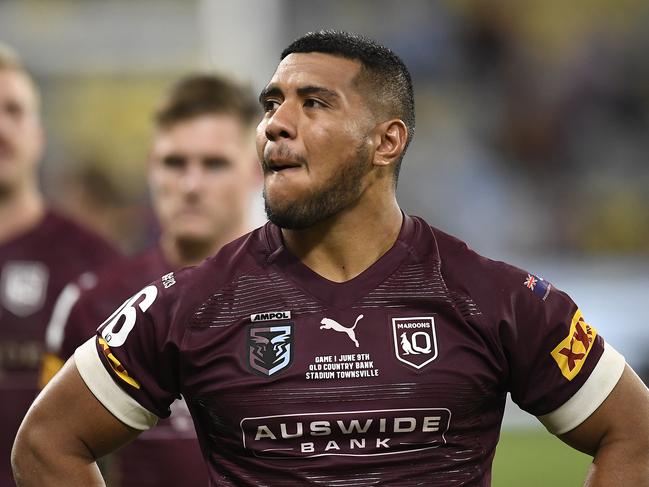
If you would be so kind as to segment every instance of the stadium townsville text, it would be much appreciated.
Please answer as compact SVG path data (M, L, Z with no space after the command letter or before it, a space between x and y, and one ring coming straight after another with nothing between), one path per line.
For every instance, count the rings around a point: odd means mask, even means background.
M307 380L345 379L379 377L379 369L374 366L374 362L369 353L358 353L356 354L324 355L315 357L312 363L308 367L308 371L304 374Z

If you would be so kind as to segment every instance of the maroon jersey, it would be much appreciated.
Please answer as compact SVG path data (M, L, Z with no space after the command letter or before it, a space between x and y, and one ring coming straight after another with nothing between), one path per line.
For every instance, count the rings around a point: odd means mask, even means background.
M59 312L55 314L48 328L48 352L56 355L63 361L70 357L78 346L95 334L98 326L125 300L148 283L171 270L159 247L155 247L132 258L124 259L99 273L94 281L89 282L84 276L76 282L69 285L60 296L57 305ZM206 486L207 475L191 418L184 400L173 404L173 414L170 418L160 421L157 426L141 435L132 443L118 451L112 460L109 476L112 485L124 487Z
M522 408L539 417L552 432L560 434L581 424L605 399L621 375L625 360L588 325L571 299L545 281L513 267L481 257L456 240L415 217L406 217L394 247L360 275L344 283L334 283L314 273L284 247L279 229L271 223L230 244L199 267L166 276L132 296L75 354L76 366L93 393L118 419L143 430L167 414L173 400L182 395L189 405L214 486L394 485L405 486L488 486L507 391Z
M99 237L69 220L49 211L44 218L36 227L17 237L0 245L0 395L2 402L0 409L0 485L11 485L10 453L15 435L24 415L38 392L37 380L43 350L45 331L56 298L64 285L84 272L98 267L117 257L119 253Z

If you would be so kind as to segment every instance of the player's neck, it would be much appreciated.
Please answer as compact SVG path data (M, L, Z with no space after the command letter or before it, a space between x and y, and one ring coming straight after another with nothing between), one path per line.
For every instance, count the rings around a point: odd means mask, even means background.
M403 217L395 198L381 198L377 201L366 200L306 230L282 230L285 244L306 266L324 278L336 282L345 282L359 275L375 262L393 246L400 231Z
M41 220L45 213L45 205L42 196L36 188L21 188L21 189L0 195L0 243L4 243L28 231L37 225Z
M164 257L167 263L175 269L199 264L208 257L218 252L222 246L239 237L248 231L247 225L243 224L230 231L224 233L214 240L201 240L179 239L167 234L163 234L161 238L160 243Z

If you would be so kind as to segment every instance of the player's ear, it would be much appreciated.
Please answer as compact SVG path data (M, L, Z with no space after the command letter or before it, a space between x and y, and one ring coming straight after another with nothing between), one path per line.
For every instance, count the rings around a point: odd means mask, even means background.
M387 166L397 161L403 152L408 138L408 130L404 122L400 119L390 119L379 124L375 127L377 140L374 158L374 165L381 166Z

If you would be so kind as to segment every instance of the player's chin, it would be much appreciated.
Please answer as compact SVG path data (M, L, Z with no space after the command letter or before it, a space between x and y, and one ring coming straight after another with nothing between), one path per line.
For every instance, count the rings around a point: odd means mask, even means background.
M300 199L293 194L280 192L272 192L264 191L264 202L267 213L270 212L274 214L281 214L290 213L296 206L300 205Z
M301 181L292 181L283 179L266 179L264 185L264 197L266 202L274 207L285 206L291 206L297 204L309 195L309 185Z
M264 187L267 192L288 193L292 193L303 190L308 187L310 183L307 172L302 167L296 168L286 169L278 172L268 171L264 173Z
M216 225L212 220L204 219L200 221L197 220L190 223L185 223L177 226L174 230L174 235L181 240L186 241L204 242L214 238L215 229Z

